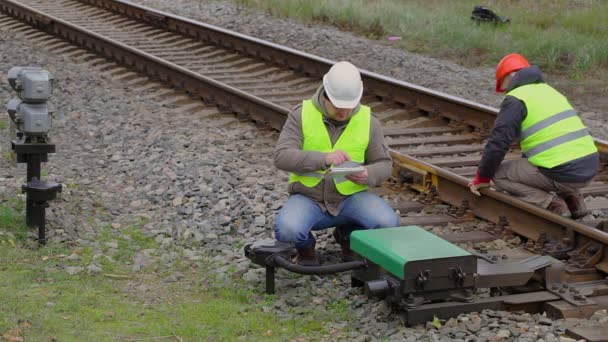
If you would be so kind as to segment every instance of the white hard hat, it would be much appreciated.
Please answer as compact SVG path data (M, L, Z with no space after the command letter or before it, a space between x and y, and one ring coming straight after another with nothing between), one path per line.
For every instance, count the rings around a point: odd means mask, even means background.
M352 64L345 61L335 63L323 77L323 84L326 94L333 105L338 108L354 108L359 104L363 91L363 85L359 70Z

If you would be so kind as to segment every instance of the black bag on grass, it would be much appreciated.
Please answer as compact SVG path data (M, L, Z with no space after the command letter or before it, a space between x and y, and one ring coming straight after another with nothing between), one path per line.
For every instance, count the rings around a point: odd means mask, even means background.
M486 22L499 23L503 24L506 23L510 23L510 19L508 18L501 17L496 14L488 8L481 6L475 6L470 18L478 22Z

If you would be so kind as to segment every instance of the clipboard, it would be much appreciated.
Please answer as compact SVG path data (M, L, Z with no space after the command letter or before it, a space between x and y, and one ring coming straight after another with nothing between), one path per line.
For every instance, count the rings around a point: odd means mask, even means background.
M364 166L357 166L355 167L333 167L328 170L327 175L334 177L342 177L363 172L366 170Z

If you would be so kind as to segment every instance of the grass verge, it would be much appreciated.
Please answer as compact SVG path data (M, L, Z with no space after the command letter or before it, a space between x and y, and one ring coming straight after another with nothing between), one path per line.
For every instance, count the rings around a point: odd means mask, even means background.
M21 198L16 199L12 199L0 205L0 246L6 246L8 243L14 246L17 241L24 240L27 236L27 228L25 224L24 200Z
M608 24L608 1L567 1L535 0L507 1L489 0L483 4L499 15L509 17L511 25L478 24L469 18L474 6L481 4L475 0L450 1L444 0L380 0L376 1L354 0L347 1L301 0L235 0L237 4L264 10L275 16L285 16L313 22L318 21L330 24L342 29L355 31L371 38L384 39L388 36L397 36L402 39L396 44L410 51L455 59L468 66L494 66L503 55L512 52L520 52L548 72L567 74L572 77L583 77L608 67Z
M283 337L272 316L263 313L251 303L248 294L227 288L209 291L199 287L192 287L185 294L183 290L155 292L141 296L132 295L124 288L133 282L126 277L122 280L99 276L71 276L55 267L61 260L58 256L68 252L60 248L47 248L37 251L26 251L15 249L3 248L0 255L10 265L0 267L0 297L4 298L0 306L0 331L6 339L40 341L44 340L73 341L107 341L139 339L194 340L235 340L240 338L277 340ZM162 279L145 278L146 283L162 283Z
M267 308L272 307L275 300L274 296L263 296L261 288L254 288L242 282L239 275L229 282L217 282L211 275L204 261L192 262L181 260L169 268L160 266L161 261L146 266L139 272L133 271L130 264L136 252L146 250L158 250L159 246L154 240L143 236L138 228L131 226L113 232L109 227L102 230L97 247L70 249L62 245L50 245L43 248L25 246L30 245L24 237L15 238L15 232L27 231L23 223L23 213L18 202L9 204L0 204L0 232L7 242L0 244L0 339L13 342L26 341L211 341L286 341L292 339L314 340L327 332L314 313L282 324ZM85 268L95 261L102 267L101 271L93 273ZM338 313L344 313L344 303L336 303L330 309ZM181 272L179 280L167 281L168 273ZM68 269L80 268L80 273L70 275Z

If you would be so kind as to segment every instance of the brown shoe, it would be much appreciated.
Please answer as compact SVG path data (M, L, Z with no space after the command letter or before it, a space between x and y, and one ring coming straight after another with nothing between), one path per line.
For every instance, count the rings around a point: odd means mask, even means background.
M303 266L320 266L320 262L319 258L316 253L314 243L311 247L305 248L297 248L298 253L296 259L296 264Z
M333 232L333 236L336 241L341 247L341 257L343 262L348 262L356 260L356 255L350 248L350 239L346 238L341 235L341 231L339 227L336 227Z
M563 217L571 217L571 213L566 203L561 197L555 196L548 206L547 209L550 211Z
M340 241L341 253L341 257L343 262L349 262L354 261L358 258L357 257L356 253L351 250L350 247L350 241L342 241L341 243Z
M570 194L572 195L565 196L564 199L571 213L571 218L576 219L581 218L587 214L587 208L583 198L581 194Z

